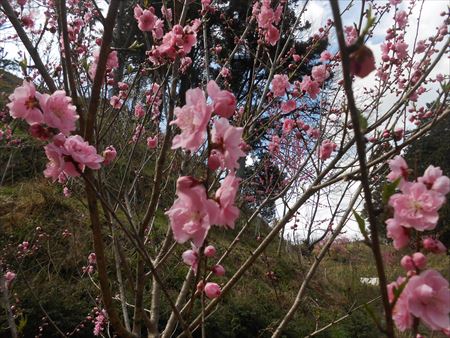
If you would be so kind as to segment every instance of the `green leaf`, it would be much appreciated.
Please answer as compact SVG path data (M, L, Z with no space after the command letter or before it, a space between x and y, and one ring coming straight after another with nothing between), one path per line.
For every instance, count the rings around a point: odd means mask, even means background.
M401 178L397 178L395 181L391 182L388 183L383 186L382 193L382 198L383 204L387 204L390 198L395 192L400 182Z
M368 236L366 228L364 219L354 210L353 209L353 213L358 224L360 231L366 240L368 240Z
M28 60L24 59L19 62L19 66L21 67L23 73L26 74L27 74L27 61Z

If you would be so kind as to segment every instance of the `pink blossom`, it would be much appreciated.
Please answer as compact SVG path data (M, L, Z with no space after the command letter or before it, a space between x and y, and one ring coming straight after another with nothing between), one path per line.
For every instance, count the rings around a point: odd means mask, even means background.
M409 312L408 303L409 296L407 290L403 288L403 290L398 298L392 311L392 317L394 320L396 327L402 332L412 327L413 322L413 318ZM391 283L387 286L388 290L389 301L392 303L394 300L394 288L399 290L401 286L405 281L404 277L399 277L396 282Z
M324 140L321 144L319 152L319 158L324 161L330 157L332 152L335 151L335 150L337 146L333 141L329 140Z
M207 198L205 187L201 184L190 177L185 176L178 178L177 185L177 198L172 206L165 214L168 215L175 240L179 243L183 243L190 239L196 247L201 247L212 223L219 211L217 203Z
M196 274L198 267L199 257L198 252L198 248L193 245L192 244L192 249L183 252L182 257L184 263L192 268L192 269Z
M418 178L418 182L424 183L427 188L440 193L444 195L448 194L450 191L450 179L442 174L442 170L438 167L433 167L435 166L430 165L425 171L423 176Z
M38 108L40 108L38 99L41 95L40 93L36 92L34 84L30 82L24 80L22 86L15 88L14 92L9 97L10 103L6 105L10 109L10 114L14 119L19 118L26 120L28 124L39 123L43 123L43 116L42 111Z
M211 299L217 298L221 293L221 289L219 285L215 283L209 282L205 284L204 291L207 297Z
M392 159L388 161L389 167L391 171L387 176L387 179L392 182L399 178L403 178L405 181L408 177L408 166L405 160L399 155L397 155Z
M108 165L116 158L117 154L117 152L115 148L111 145L104 150L102 155L103 155L104 160L103 163L104 165Z
M296 102L293 100L289 100L285 102L283 102L281 103L281 107L280 105L282 111L287 113L292 111L296 109Z
M330 75L327 69L326 65L313 66L311 74L314 80L320 83L324 82Z
M266 31L264 36L267 43L268 43L273 46L276 45L276 44L280 38L280 33L278 29L273 25L270 25L268 29Z
M214 246L210 245L209 245L207 246L206 246L204 250L204 254L205 256L210 258L215 256L216 254L216 250Z
M358 33L355 27L353 26L345 26L344 28L346 44L349 45L351 45L355 43L358 37Z
M220 277L225 275L225 270L223 266L221 265L215 265L214 267L213 265L212 271L215 275Z
M295 63L296 62L300 62L301 60L301 56L297 54L293 54L292 57Z
M15 273L11 271L7 271L4 276L5 279L7 283L11 283L16 277L16 274Z
M71 197L72 194L69 188L67 186L63 188L63 193L64 197L68 198Z
M289 79L287 75L276 74L273 79L271 83L272 85L272 91L274 95L279 97L285 95L286 91L290 88Z
M95 319L94 326L93 334L96 336L99 336L104 329L105 324L106 326L107 320L107 315L105 310L101 310L97 315Z
M95 170L100 169L100 164L104 161L103 157L97 154L95 147L91 145L87 142L79 135L74 135L67 138L64 144L64 154L71 156L72 159L80 165L88 167Z
M408 56L408 52L407 50L408 46L409 45L402 41L398 41L400 42L395 43L394 48L395 53L396 51L397 56L399 59L403 59L407 57Z
M236 99L234 95L230 92L226 90L221 90L214 80L211 80L207 85L207 90L208 94L214 102L214 111L220 116L226 118L230 118L234 114L236 107Z
M66 162L63 153L63 148L59 146L54 143L50 143L44 147L45 153L49 160L44 171L44 177L50 178L54 181L58 180L60 183L64 183L67 179L68 176L75 177L80 176L80 170L76 168L72 162Z
M395 16L395 20L397 24L399 29L401 29L405 28L405 27L408 22L408 14L403 10L396 12Z
M419 183L413 183L402 193L397 193L390 197L389 203L394 209L394 219L402 226L408 228L413 228L419 231L430 230L434 229L439 218L438 211L445 201L445 197L439 193L431 190L427 190L426 186L422 183L418 182Z
M436 239L428 237L423 240L423 245L424 249L436 254L446 253L447 249L444 244L440 241Z
M211 139L213 143L213 149L210 155L217 157L220 162L220 167L223 169L227 168L231 170L239 168L239 164L238 161L240 157L245 157L246 155L241 149L243 142L242 138L243 128L231 126L227 119L221 118L215 121L211 134Z
M275 135L273 135L270 143L269 144L268 148L269 152L273 153L275 154L279 152L280 148L280 140L279 136Z
M119 97L114 95L114 96L111 97L110 102L111 106L115 109L120 109L122 105L122 103Z
M154 29L157 18L151 10L144 9L137 19L138 23L138 27L141 31L148 32L152 31Z
M231 76L231 72L229 68L225 67L222 67L220 73L221 76L225 78L227 78Z
M324 62L332 60L333 56L333 54L327 50L326 50L321 53L319 61Z
M155 149L157 147L158 143L158 138L156 135L153 137L148 137L146 141L147 143L147 147L150 149Z
M317 96L320 92L320 87L318 82L316 81L311 80L311 76L303 76L301 84L301 90L308 93L311 98L312 99L316 99Z
M226 177L222 182L220 188L216 192L215 197L218 202L219 206L219 212L215 220L218 225L224 225L232 229L234 229L235 222L239 215L239 210L234 204L236 196L239 186L240 179L236 177L234 173L229 173Z
M173 138L172 149L183 148L195 152L205 140L206 128L212 112L212 107L206 104L206 100L203 92L200 88L190 89L186 92L186 104L182 108L176 107L174 112L177 118L169 124L175 124L182 130L181 134L177 135Z
M143 117L144 115L145 117L145 110L144 110L142 105L141 104L137 104L135 107L134 114L137 119L138 117L138 119Z
M108 54L106 66L106 73L108 73L113 69L117 68L119 65L119 61L117 53L117 51L113 51ZM100 49L96 49L93 54L94 60L91 64L88 73L89 76L93 81L95 76L97 68L98 60L99 62Z
M72 130L73 132L76 128L75 122L79 117L76 113L76 107L71 104L72 99L66 95L65 91L59 90L50 95L46 94L41 95L39 99L39 103L44 113L43 118L44 122L50 127L59 129L59 131L65 135L69 135Z
M290 119L286 119L283 123L283 133L286 134L292 131L296 124L296 122L294 120Z
M419 40L416 45L416 47L415 52L419 54L424 52L425 51L427 47L426 40Z
M405 289L408 296L408 305L410 313L414 316L420 318L431 330L441 330L449 327L450 323L449 317L450 307L450 293L448 281L444 278L435 270L427 270L418 275L411 277Z
M400 4L402 1L403 0L389 0L390 4L395 6L396 5Z
M93 252L89 254L88 257L88 263L92 265L95 264L96 264L96 254Z
M386 220L387 228L387 237L392 239L393 241L394 248L398 250L408 245L409 241L409 231L398 223L394 218L389 218L391 219Z

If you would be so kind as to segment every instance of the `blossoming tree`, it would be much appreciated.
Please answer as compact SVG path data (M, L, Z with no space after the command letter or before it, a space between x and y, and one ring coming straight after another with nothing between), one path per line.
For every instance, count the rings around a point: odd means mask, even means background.
M441 242L424 234L435 227L450 187L450 181L438 167L430 167L415 180L399 152L448 116L448 74L435 74L436 66L448 56L448 13L444 12L433 35L420 38L408 28L419 6L418 22L424 4L399 0L358 2L360 17L344 26L343 19L353 3L342 9L339 2L330 0L331 18L302 44L299 33L304 32L308 2L261 0L244 4L246 16L237 30L231 1L142 2L111 0L105 3L88 0L1 0L0 24L11 34L3 40L25 49L21 63L24 80L9 97L0 137L13 148L17 138L11 130L25 125L30 135L41 142L48 163L42 175L61 187L65 195L77 194L87 202L94 252L89 255L88 274L96 270L102 309L96 312L94 335L110 330L121 337L193 336L198 329L206 337L205 321L271 243L275 242L302 212L314 210L305 227L308 245L327 238L299 285L297 295L270 333L280 338L305 296L306 290L324 256L351 216L359 223L362 237L373 253L385 316L379 332L391 337L407 329L419 335L419 325L449 334L450 293L446 279L437 271L427 267L426 253L438 254L447 251ZM379 176L386 176L386 161L390 166L385 205L393 214L386 220L387 232L396 250L407 247L412 251L399 262L407 274L389 285L383 261L371 185ZM232 275L226 276L226 260L231 259L242 235L267 206L282 203L284 214L273 222L269 232ZM187 265L186 278L175 297L165 285L163 268L178 245L186 249L179 259ZM235 236L220 258L210 235L221 228ZM389 23L379 54L370 44L376 28ZM339 203L328 203L325 227L318 211L324 196L340 195ZM13 271L5 271L0 283L5 298L16 275ZM168 221L163 237L157 237L156 217L163 213ZM172 314L160 329L161 301L168 302ZM219 40L236 33L233 47L224 55ZM232 73L239 61L246 58L251 61L244 76ZM366 221L352 209L364 199L368 216ZM116 260L117 280L113 285L108 268L108 259ZM372 76L373 83L358 89L357 81ZM15 321L9 312L11 335L18 336ZM264 175L268 168L276 168L279 175ZM151 180L143 181L143 174L151 167ZM431 93L434 100L429 105L422 98ZM150 298L150 312L144 309L145 300ZM107 235L113 239L113 246L107 246ZM254 169L249 173L244 170L252 164ZM118 299L121 311L114 305Z

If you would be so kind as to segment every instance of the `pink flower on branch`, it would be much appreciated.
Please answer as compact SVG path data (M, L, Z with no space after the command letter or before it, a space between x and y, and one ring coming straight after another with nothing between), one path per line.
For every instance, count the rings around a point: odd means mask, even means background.
M212 112L212 107L206 104L206 101L204 93L199 87L194 89L191 89L186 92L186 104L182 108L176 107L174 113L177 119L171 122L171 125L175 124L182 130L181 134L177 135L173 138L172 149L181 148L195 152L201 146L205 139L206 133L206 128Z
M450 324L449 314L450 310L450 293L448 281L440 274L434 270L427 270L418 275L411 277L405 289L406 294L408 298L408 307L411 314L420 319L432 330L440 330L448 328Z
M289 79L287 75L277 74L275 74L273 79L271 83L272 85L272 91L274 95L279 97L285 95L287 90L290 88Z
M10 114L14 119L19 118L23 119L30 125L34 123L42 123L43 119L43 114L40 108L39 99L42 94L36 91L34 84L30 82L24 80L22 86L16 88L13 93L9 97L10 103L6 105L10 109Z
M215 81L211 80L207 85L207 90L208 94L214 102L213 106L215 113L222 117L227 118L232 117L235 112L236 108L236 99L234 95L230 92L226 90L221 90Z
M40 105L43 112L43 121L50 127L55 128L65 135L68 135L77 128L75 124L79 117L76 113L76 107L71 104L72 99L66 95L65 91L59 90L50 95L46 94L41 95L39 99Z
M239 209L234 205L237 193L239 186L240 179L235 176L234 173L230 173L222 182L220 188L216 191L215 197L218 202L219 206L219 213L217 214L216 223L219 225L223 225L232 229L234 229L235 222L239 215Z
M216 216L219 212L219 207L216 202L207 198L205 187L191 177L183 176L178 179L177 184L177 198L172 206L165 214L168 215L175 240L179 243L183 243L189 240L197 247L201 247Z
M243 142L242 138L243 128L231 126L227 119L221 118L215 121L211 134L211 138L213 150L211 152L210 158L217 161L222 169L228 169L232 170L240 167L238 161L240 157L245 157L246 155L242 150Z

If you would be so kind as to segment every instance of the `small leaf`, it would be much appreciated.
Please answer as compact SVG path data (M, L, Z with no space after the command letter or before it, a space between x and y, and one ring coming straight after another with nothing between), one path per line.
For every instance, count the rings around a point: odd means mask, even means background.
M383 204L387 204L390 198L395 192L400 182L401 178L397 178L395 181L385 184L382 191L382 198Z
M368 240L368 236L366 228L364 219L354 210L353 209L353 213L358 224L360 231L366 240Z

